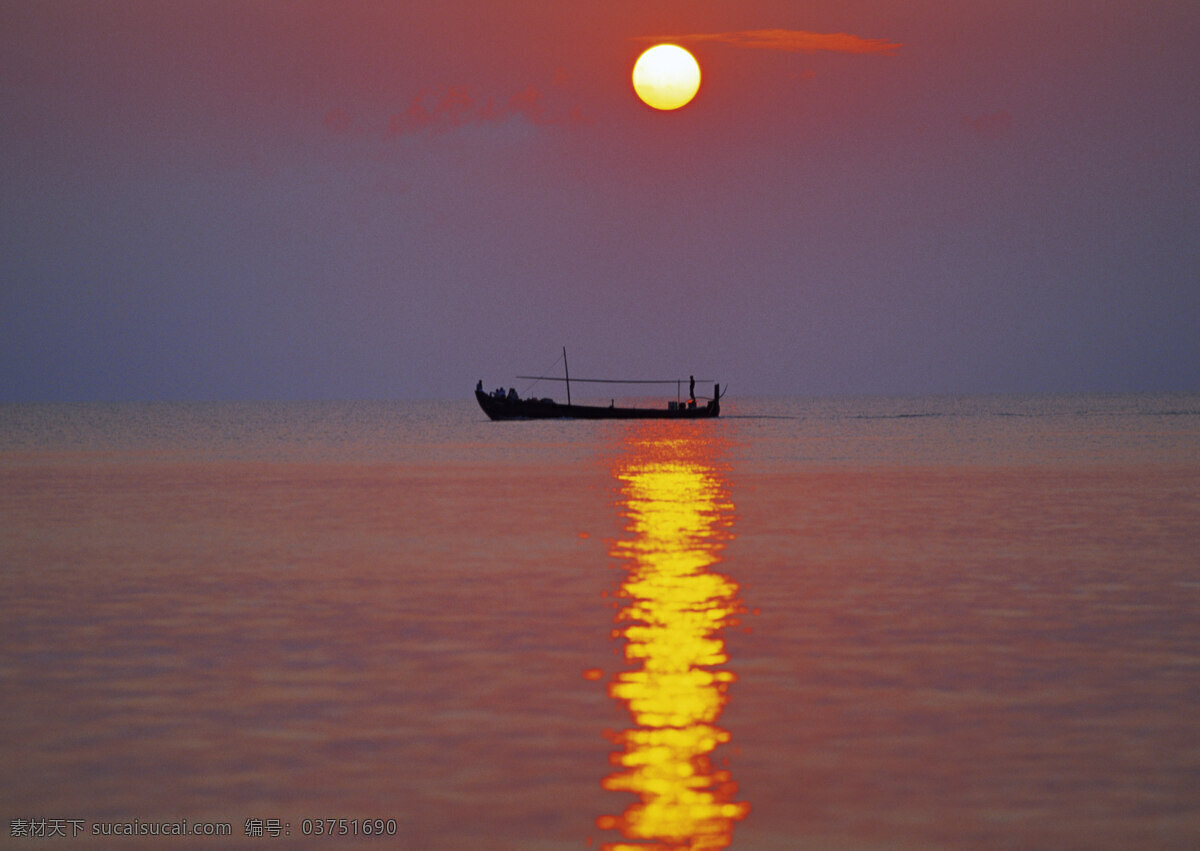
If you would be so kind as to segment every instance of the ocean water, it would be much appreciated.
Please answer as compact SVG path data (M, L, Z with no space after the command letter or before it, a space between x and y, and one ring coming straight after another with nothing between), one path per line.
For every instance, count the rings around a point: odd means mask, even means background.
M1200 840L1200 395L850 399L727 399L720 421L489 423L473 403L0 405L0 834L7 845L32 832L41 846L150 847L159 833L230 830L224 837L173 836L172 847L396 847L422 849L1197 847Z

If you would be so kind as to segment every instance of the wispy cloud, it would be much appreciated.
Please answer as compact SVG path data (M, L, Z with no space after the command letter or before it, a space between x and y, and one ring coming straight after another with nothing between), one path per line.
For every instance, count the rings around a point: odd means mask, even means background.
M516 118L535 126L567 127L591 125L592 121L578 105L568 107L561 97L546 98L542 89L531 85L499 100L489 97L480 97L462 86L452 86L442 89L420 91L412 97L405 108L389 116L385 133L389 137L426 133L436 134L474 125L500 124ZM336 108L326 113L323 122L326 130L338 136L374 131L356 123L344 109ZM558 72L554 81L555 89L566 88L566 72Z
M439 92L422 92L416 95L403 113L396 113L391 117L388 135L401 135L424 131L444 131L465 125L502 122L514 117L521 117L530 124L548 126L570 126L590 123L578 107L567 110L546 104L541 90L531 85L500 102L490 98L480 99L464 88L455 86Z
M832 52L868 54L895 55L902 44L879 38L867 38L845 33L819 33L801 30L779 29L760 29L710 33L697 33L641 37L638 41L719 42L743 48L805 53Z
M962 122L964 127L981 137L991 139L996 139L1005 136L1011 131L1013 123L1013 116L1006 110L1002 109L994 112L973 117L963 117Z

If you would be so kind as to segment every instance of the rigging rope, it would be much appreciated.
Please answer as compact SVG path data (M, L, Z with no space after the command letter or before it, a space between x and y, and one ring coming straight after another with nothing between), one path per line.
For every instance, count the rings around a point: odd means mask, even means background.
M532 382L521 391L520 396L528 398L530 390L538 384L543 378L539 376L516 376L517 379L532 379ZM552 364L542 372L551 372L558 364L562 362L564 355L560 354Z

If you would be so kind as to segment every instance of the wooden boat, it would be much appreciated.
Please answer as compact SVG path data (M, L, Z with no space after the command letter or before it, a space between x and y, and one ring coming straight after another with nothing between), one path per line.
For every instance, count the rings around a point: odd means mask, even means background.
M626 407L571 404L560 404L549 398L525 399L514 399L492 395L476 388L475 395L480 406L491 420L555 419L697 419L718 417L720 410L719 399L715 397L704 402L669 403L667 407Z
M515 390L489 393L483 390L482 381L478 383L475 392L476 400L486 415L493 420L560 419L701 419L718 417L720 413L720 383L715 383L712 398L695 398L689 386L689 398L685 400L678 398L682 381L641 381L570 378L566 363L565 347L563 357L565 377L529 376L517 376L522 379L535 380L564 381L566 385L567 402L563 404L549 398L520 398ZM572 404L569 386L573 380L577 383L627 384L677 384L677 398L660 407L627 407ZM694 379L688 383L694 386Z

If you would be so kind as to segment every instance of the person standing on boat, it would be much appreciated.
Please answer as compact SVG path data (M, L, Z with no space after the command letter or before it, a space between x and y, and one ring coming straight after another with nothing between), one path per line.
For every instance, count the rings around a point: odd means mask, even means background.
M695 382L694 375L690 376L689 389L689 407L694 407L696 402L695 397Z

